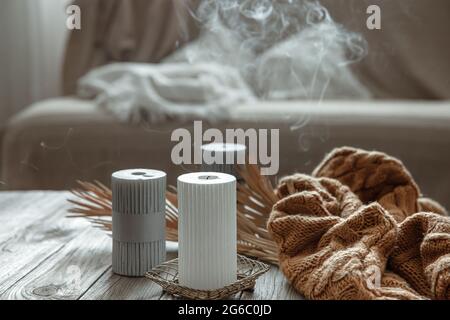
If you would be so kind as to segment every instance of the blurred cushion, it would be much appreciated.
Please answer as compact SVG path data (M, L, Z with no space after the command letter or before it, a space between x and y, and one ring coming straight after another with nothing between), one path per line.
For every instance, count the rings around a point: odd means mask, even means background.
M195 37L198 29L189 13L190 7L194 6L195 0L92 0L76 0L73 2L81 8L81 30L72 30L66 47L66 55L63 69L64 93L71 94L75 92L77 80L89 70L107 63L128 61L141 62L158 62L176 49Z

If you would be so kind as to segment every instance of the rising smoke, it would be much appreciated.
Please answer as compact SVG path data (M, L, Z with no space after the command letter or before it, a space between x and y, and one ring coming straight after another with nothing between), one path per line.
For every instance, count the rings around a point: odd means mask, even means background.
M350 72L349 65L363 59L367 53L367 43L359 34L348 31L333 21L327 10L317 0L201 0L197 9L191 11L191 15L203 28L198 40L177 53L172 59L188 61L192 63L202 62L214 62L231 66L239 69L242 76L260 99L302 99L321 100L325 98L368 98L369 93Z

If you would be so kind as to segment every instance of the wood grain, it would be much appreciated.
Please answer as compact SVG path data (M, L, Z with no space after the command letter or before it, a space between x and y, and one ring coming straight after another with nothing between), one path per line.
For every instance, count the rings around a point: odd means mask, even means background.
M253 292L247 291L242 292L240 299L243 300L303 300L302 296L295 291L292 286L290 286L285 277L277 267L272 267L267 273L263 275L256 281L256 285Z
M91 287L89 291L80 298L83 300L159 300L163 292L160 287L146 278L141 278L125 277L114 274L109 268L108 271Z
M126 300L155 300L164 297L167 299L172 299L172 297L164 294L160 286L145 278L124 277L115 274L109 269L90 289L90 290L80 298L83 300L94 300L98 299L113 300L121 299ZM177 256L177 243L168 243L167 248L167 260L175 259Z
M0 192L0 299L81 299L85 300L102 299L174 299L169 295L165 294L159 286L144 278L136 278L124 277L113 274L111 270L111 238L101 231L93 228L89 223L81 219L66 219L68 192L52 192L34 191L32 192ZM242 292L230 298L248 300L271 299L303 299L292 288L278 269L274 266L270 271L257 280L255 290ZM167 259L172 259L177 255L172 252Z
M55 299L59 300L68 299L77 299L84 293L109 269L111 262L111 241L109 237L102 232L93 228L87 228L76 237L65 245L49 258L45 260L31 272L21 279L11 288L0 297L4 299Z
M34 270L37 266L60 250L65 244L79 234L81 230L90 228L89 224L84 221L73 221L64 218L67 207L65 199L67 194L58 192L27 192L25 193L1 193L0 202L0 296L9 288L22 278Z

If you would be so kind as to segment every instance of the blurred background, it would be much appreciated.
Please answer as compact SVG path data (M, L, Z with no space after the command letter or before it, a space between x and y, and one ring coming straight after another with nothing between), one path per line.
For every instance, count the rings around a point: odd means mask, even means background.
M0 118L2 128L11 116L32 103L46 98L59 96L62 92L61 71L65 45L69 32L65 25L67 17L66 8L69 1L39 0L34 1L24 0L15 1L7 0L0 0L0 24L1 54L0 95L1 99Z
M450 181L450 40L450 2L446 0L326 0L318 1L296 0L233 0L219 1L197 0L0 0L0 190L68 189L76 185L76 179L109 183L110 174L117 169L136 167L161 169L169 172L169 182L174 183L178 174L196 168L175 166L170 159L170 151L174 144L170 139L171 132L180 126L192 130L193 119L204 119L206 128L277 128L281 130L279 176L296 171L309 173L323 156L333 148L344 145L384 151L400 158L410 169L425 194L448 204ZM377 4L381 13L381 29L369 30L367 7ZM66 24L72 13L66 10L73 3L80 8L81 30L69 30ZM210 87L197 80L202 77L218 77L230 95L224 97ZM194 96L191 90L194 85L201 94ZM157 96L147 96L150 86ZM217 65L227 66L228 70L216 69ZM146 63L130 67L129 62Z

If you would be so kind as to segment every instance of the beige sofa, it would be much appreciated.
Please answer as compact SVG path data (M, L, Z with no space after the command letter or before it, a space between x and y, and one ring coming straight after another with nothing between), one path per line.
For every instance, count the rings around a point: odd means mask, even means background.
M404 33L397 39L390 32L396 23L404 27L406 23L421 21L419 1L409 1L414 19L403 22L386 21L386 30L374 35L362 30L375 47L354 71L381 100L367 101L325 101L321 103L312 101L266 102L236 106L226 120L207 125L220 128L280 128L280 175L297 171L309 173L326 152L337 146L347 145L384 151L402 159L414 176L425 194L450 207L450 102L433 100L450 98L448 82L450 67L448 46L443 44L427 50L422 47L420 41L429 42L426 31L422 30L415 38ZM196 166L174 166L169 158L174 143L170 141L171 132L178 127L192 128L192 119L183 121L177 120L146 126L132 126L120 123L110 115L96 107L94 102L68 97L41 102L29 107L11 120L5 133L2 156L2 180L6 189L67 189L73 187L77 180L99 180L108 184L110 175L116 169L135 167L160 168L168 173L169 183L174 184L177 176L184 171L197 170ZM91 67L108 62L109 55L96 46L94 51L86 53L89 48L82 36L76 34L69 43L65 72L68 94L78 74L72 70ZM366 11L353 9L353 15L345 17L342 8L331 4L330 11L346 23L354 24L358 11L362 20ZM381 40L384 33L389 40L389 46L399 45L387 53L375 48L378 44L388 45ZM449 3L438 0L429 10L439 11ZM436 25L429 23L429 32L445 23L439 20ZM379 69L374 64L382 55L384 62ZM291 130L294 123L303 123L299 129ZM91 7L96 1L79 1ZM141 61L142 56L135 56L130 60ZM124 57L115 51L118 61ZM349 5L355 5L355 1L347 1ZM76 48L85 48L77 54ZM424 69L421 61L430 67ZM85 64L78 64L83 57ZM99 49L103 59L98 58ZM411 48L418 48L414 53ZM413 33L417 28L411 27Z
M450 206L449 190L450 180L450 102L396 102L392 101L376 102L342 102L284 102L237 106L227 121L208 125L220 128L280 128L280 175L297 171L309 173L326 152L337 146L348 145L370 149L382 150L402 159L416 178L424 193ZM173 121L147 127L128 126L117 122L115 118L100 110L92 102L68 98L60 98L36 104L14 118L10 125L4 141L3 178L9 189L66 189L74 186L76 180L99 180L108 184L110 175L114 170L130 167L145 167L161 169L168 172L169 182L173 184L178 174L197 169L193 166L175 166L170 159L171 150L175 143L170 141L171 132L178 127L185 127L192 130L193 121L179 122ZM299 130L291 130L291 125L297 122L305 123Z

